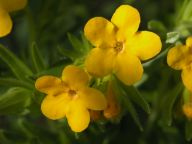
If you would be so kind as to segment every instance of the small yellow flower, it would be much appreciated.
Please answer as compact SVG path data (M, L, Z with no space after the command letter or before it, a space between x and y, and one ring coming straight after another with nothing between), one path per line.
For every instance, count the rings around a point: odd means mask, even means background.
M10 12L16 11L24 8L27 3L27 0L0 0L0 37L7 36L5 35L9 34L12 28L12 21L10 16L9 13Z
M185 116L189 119L192 119L192 93L187 89L186 88L183 92L183 97L184 103L182 107L183 112Z
M102 117L102 111L97 111L91 110L89 111L90 113L90 117L92 121L96 121L101 119Z
M63 71L61 79L53 76L45 76L38 78L35 84L36 89L37 89L42 92L47 94L41 105L41 109L43 114L47 117L53 120L60 119L66 117L68 121L69 125L73 131L78 132L80 132L87 128L90 121L90 117L89 110L104 110L106 107L106 100L103 94L99 91L93 88L88 87L89 78L87 73L75 66L71 65L66 67Z
M109 119L114 118L118 116L120 112L120 106L118 102L112 86L112 84L113 83L109 82L107 90L106 98L107 100L107 107L104 111L104 116Z
M187 103L183 105L183 112L188 119L192 119L192 103Z
M121 81L128 85L130 85L136 82L142 78L143 68L140 60L146 60L152 58L160 52L162 45L159 36L152 32L146 31L137 32L140 22L140 15L138 11L134 8L128 5L122 5L116 10L111 19L111 22L106 19L102 17L96 17L89 20L85 26L84 31L85 35L90 42L95 46L91 51L87 57L85 64L88 72L96 76L102 77L114 72Z
M192 37L188 37L186 41L186 45L179 45L174 47L169 50L167 57L167 61L168 65L174 69L178 70L182 70L182 75L181 73L182 80L187 89L190 89L188 90L192 91Z

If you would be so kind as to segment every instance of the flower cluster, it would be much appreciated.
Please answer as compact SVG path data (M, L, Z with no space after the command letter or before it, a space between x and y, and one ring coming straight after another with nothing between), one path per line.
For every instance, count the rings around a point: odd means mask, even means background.
M192 72L192 37L188 37L186 41L186 45L179 45L174 47L169 50L167 57L167 61L168 65L174 69L178 70L182 70L182 74L181 75L183 83L191 92L192 90L192 76L191 78Z
M167 61L168 65L174 69L182 71L181 76L184 86L191 92L192 92L192 37L188 37L185 45L178 45L170 49L167 56ZM187 104L186 102L183 107L183 111L186 116L191 119L192 117L192 101L190 98L188 102L187 100Z
M96 17L89 20L85 26L84 33L87 39L93 44L94 48L90 51L85 60L85 68L88 73L77 67L72 65L65 67L61 79L51 76L43 76L37 79L35 86L40 91L47 94L41 105L41 109L44 115L49 118L54 120L66 117L72 130L76 132L80 132L87 128L90 121L90 114L92 115L95 111L104 110L103 114L107 118L112 118L117 116L120 111L120 108L113 90L112 84L108 81L108 86L106 94L106 98L99 90L89 87L89 74L96 77L103 77L114 73L124 84L131 85L140 80L143 73L143 68L140 60L147 60L153 57L159 53L162 46L161 41L159 36L152 32L144 31L137 32L140 22L140 14L136 9L128 5L122 5L116 10L111 19L111 22L104 18L100 17Z
M12 22L11 18L9 14L11 12L16 11L22 9L26 6L27 2L27 0L0 0L0 37L6 36L6 35L10 33L13 25Z

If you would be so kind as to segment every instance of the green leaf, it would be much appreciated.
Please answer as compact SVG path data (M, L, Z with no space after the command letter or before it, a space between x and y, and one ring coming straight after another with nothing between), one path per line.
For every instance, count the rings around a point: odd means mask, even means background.
M36 75L35 75L34 79L35 79L40 76L45 75L53 75L59 77L60 77L65 66L66 66L71 63L68 62L66 63L65 64L53 67L49 68L51 69L47 69L43 71L42 71Z
M34 87L32 84L24 81L12 78L0 78L0 85L11 87L21 87L29 89L33 89Z
M83 32L81 32L81 37L84 48L86 51L89 51L92 47L88 40L86 38Z
M12 144L12 142L7 138L6 137L4 134L4 132L1 128L0 130L0 143L3 144Z
M18 58L8 49L3 46L4 45L0 45L0 57L10 68L17 78L24 80L26 80L27 77L32 75L33 74L31 70Z
M167 31L165 26L164 26L162 22L156 20L152 20L148 22L148 29L159 34L160 35L162 36L160 37L165 37L166 35L166 31Z
M79 52L80 53L84 51L81 49L83 49L83 45L81 41L76 37L73 35L69 33L67 35L69 40L71 43L76 52Z
M190 0L184 0L180 8L180 10L177 17L176 22L177 22L176 24L177 26L179 22L180 25L180 22L185 21L187 21L192 20L192 8L191 10L192 5L192 1Z
M34 41L31 46L31 55L33 64L36 71L37 72L39 72L45 69L46 66L45 65L42 58L43 57L40 52L38 48L36 43Z
M59 136L60 142L64 144L71 144L70 140L68 136L65 131L61 130L60 130L58 134Z
M155 20L152 20L148 22L148 28L151 30L158 31L156 30L161 31L166 31L166 29L164 25L159 21Z
M172 43L174 43L179 39L180 35L178 32L170 32L166 34L168 35L167 36L166 43L174 44Z
M138 115L134 106L130 100L127 94L123 88L122 90L121 83L118 79L117 80L114 76L114 83L113 81L114 89L115 91L117 96L119 96L122 101L125 105L127 109L131 115L134 121L139 128L141 132L142 130L143 132L143 128L140 122Z
M188 141L192 140L192 121L187 121L185 125L185 136L187 141Z
M132 103L128 97L129 96L123 95L122 96L122 100L123 98L126 107L129 112L134 120L134 121L137 125L139 127L140 131L143 131L143 128L141 124L137 113L135 109L135 108Z
M31 95L32 92L26 89L18 87L14 87L16 88L10 88L7 92L0 96L0 114L2 115L17 114L21 114L19 113L24 112L25 108L28 106L30 101Z
M172 112L174 104L178 96L179 96L183 89L183 85L181 83L179 84L173 89L167 92L167 95L166 93L165 98L163 102L162 109L162 118L163 122L166 122L164 123L170 126L172 122Z
M72 60L75 60L78 56L74 51L73 49L66 49L66 48L62 46L58 46L57 49L59 53L68 58Z
M134 86L128 86L122 85L124 89L126 92L126 93L130 98L132 100L146 112L147 112L149 115L151 111L150 110L149 104L147 102L139 92Z

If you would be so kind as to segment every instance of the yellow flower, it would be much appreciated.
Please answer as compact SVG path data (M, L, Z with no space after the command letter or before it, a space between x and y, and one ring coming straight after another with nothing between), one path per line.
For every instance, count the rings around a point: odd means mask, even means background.
M174 69L178 70L182 70L182 75L181 73L182 80L187 89L190 89L188 90L192 91L192 37L188 37L186 41L186 45L179 45L174 47L169 50L167 57L167 61L168 65Z
M11 16L10 18L9 12L11 12L19 10L24 8L27 3L27 0L0 0L0 37L2 37L10 33L13 24L12 23Z
M120 106L117 100L116 96L114 92L113 87L111 82L109 82L107 90L106 98L107 100L107 107L104 111L104 116L109 119L112 118L113 118L117 117L120 112Z
M142 78L143 68L140 60L146 60L152 58L160 52L162 45L159 36L152 32L146 31L137 32L140 22L140 15L138 11L134 8L128 5L122 5L116 10L111 19L111 22L106 19L102 17L96 17L89 20L85 26L84 31L85 35L90 42L95 46L91 51L87 57L85 64L88 72L96 76L102 77L111 73L114 72L121 81L128 85L130 85L136 82Z
M101 119L102 117L102 111L97 111L91 110L89 111L90 113L90 117L92 121L96 121Z
M185 116L189 119L192 119L192 94L189 90L185 89L183 92L183 97L184 103L182 107L183 112Z
M183 112L188 119L192 119L192 103L187 103L183 105Z
M99 91L93 88L88 87L89 78L87 73L75 66L71 65L66 67L63 71L61 79L53 76L45 76L38 78L35 84L36 89L37 89L42 92L48 94L42 102L41 107L42 113L47 117L53 120L60 119L66 117L68 121L69 125L73 131L78 132L80 132L87 128L90 121L90 117L89 110L102 110L106 108L106 100L103 94Z

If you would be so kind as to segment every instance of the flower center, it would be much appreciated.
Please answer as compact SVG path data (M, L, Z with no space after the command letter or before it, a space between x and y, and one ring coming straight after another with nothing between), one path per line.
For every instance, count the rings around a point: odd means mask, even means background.
M116 42L115 47L114 45L114 50L118 53L122 51L124 47L124 43L122 42Z
M75 90L71 90L71 88L68 92L69 97L73 98L77 98L77 92Z

